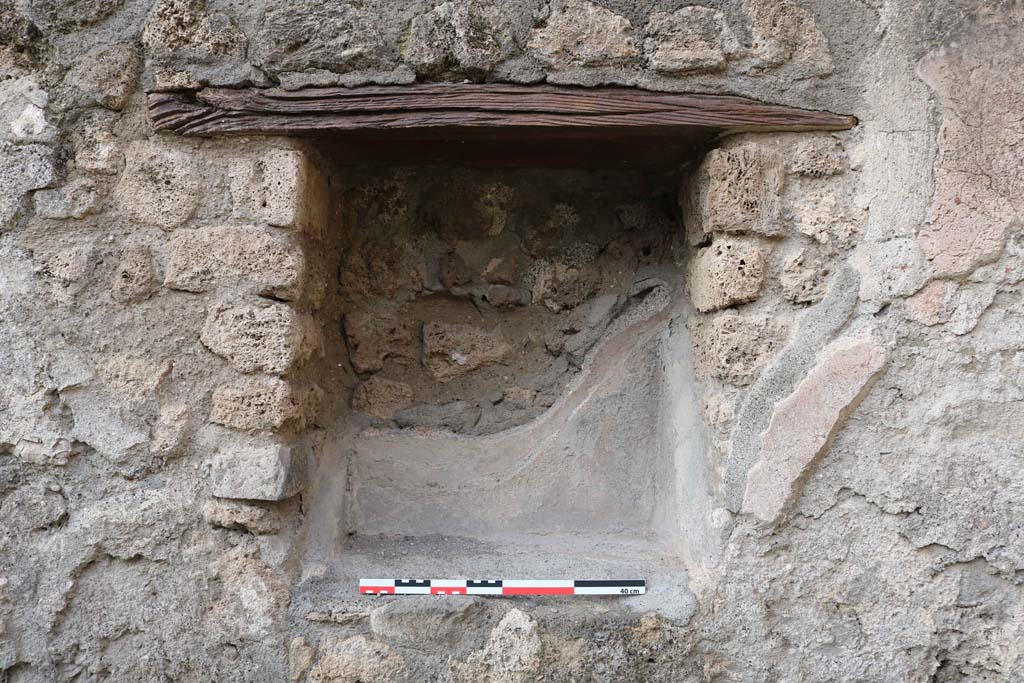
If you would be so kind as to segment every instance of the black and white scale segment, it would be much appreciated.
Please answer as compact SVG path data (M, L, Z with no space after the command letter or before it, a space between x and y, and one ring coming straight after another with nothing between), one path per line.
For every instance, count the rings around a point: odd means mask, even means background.
M368 594L445 595L609 595L621 596L646 594L646 580L631 579L627 580L516 580L418 579L360 579L359 586L360 593Z

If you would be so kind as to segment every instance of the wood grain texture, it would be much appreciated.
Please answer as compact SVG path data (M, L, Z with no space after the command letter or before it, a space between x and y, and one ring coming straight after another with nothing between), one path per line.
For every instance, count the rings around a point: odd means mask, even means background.
M234 134L300 135L339 132L364 132L415 131L426 139L437 139L472 131L501 131L527 139L619 136L657 130L659 135L692 134L696 131L736 131L842 130L857 125L854 117L764 103L734 96L659 93L627 88L590 88L480 84L421 84L406 86L380 86L356 88L251 89L205 89L194 92L149 94L149 115L156 129L188 136L210 136Z

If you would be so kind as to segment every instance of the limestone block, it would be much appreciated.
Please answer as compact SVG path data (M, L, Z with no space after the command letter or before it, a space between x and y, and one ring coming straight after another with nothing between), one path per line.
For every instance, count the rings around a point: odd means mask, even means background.
M762 436L760 456L748 473L742 510L768 522L775 521L789 503L799 495L800 482L810 467L827 451L846 418L857 406L880 374L887 361L887 353L877 341L869 337L852 337L835 342L825 349L817 363L789 396L776 405L767 428Z
M244 529L256 534L272 534L280 531L281 525L280 515L274 511L254 504L222 499L213 499L206 502L203 508L204 519L212 526L227 529Z
M151 252L149 248L141 245L130 245L123 249L111 285L111 295L114 300L123 303L136 303L148 299L154 292L156 288L156 275Z
M0 194L0 232L9 229L23 207L25 195L32 190L43 188L53 182L55 174L53 153L50 148L40 144L14 145L0 140L0 186L3 190Z
M743 0L742 9L748 20L750 30L754 65L760 69L774 68L789 63L804 76L822 76L832 72L832 60L827 40L818 28L811 13L791 0Z
M113 134L106 130L88 130L76 146L75 159L75 166L82 172L95 175L115 175L120 172L124 165L124 156Z
M482 680L501 681L526 681L534 679L540 667L542 642L537 624L530 616L518 609L510 609L492 630L484 648L472 653L465 662L454 662L452 666L452 680L456 683L469 683Z
M94 182L87 179L80 179L71 182L59 188L36 192L33 197L36 214L41 218L52 219L78 219L97 213L101 204L101 197Z
M802 194L790 208L798 231L824 245L840 248L848 246L852 243L860 228L850 209L844 206L834 194L827 192Z
M761 249L756 242L748 239L732 237L718 237L710 247L700 250L690 265L689 280L692 302L699 312L706 312L752 301L759 295L764 279L764 257Z
M45 111L49 103L49 94L39 87L36 81L28 77L23 77L0 82L0 141L8 141L22 144L37 143L46 144L51 143L56 139L57 131L47 120Z
M807 249L801 249L794 257L787 261L780 276L780 280L785 298L794 304L803 304L816 303L824 297L827 289L827 280L828 270L817 256Z
M782 322L766 317L746 317L724 312L707 320L698 321L693 327L693 337L695 356L695 368L698 376L718 378L730 384L742 386L750 383L758 370L781 348L786 336L786 327Z
M726 26L721 12L705 7L696 5L681 8L673 12L657 12L651 15L645 30L644 50L651 68L661 73L674 74L696 71L707 71L721 69L726 63L725 45Z
M229 174L234 217L284 228L291 228L314 235L319 235L325 221L326 198L323 178L307 155L297 150L280 149L268 151L256 159L239 159L231 162Z
M737 147L711 150L691 179L684 201L684 218L691 243L699 243L713 232L742 232L771 236L780 234L782 230L781 194L784 182L784 166L782 160L774 151L749 143Z
M296 683L303 677L313 664L316 652L307 642L304 637L298 636L291 640L289 647L289 682Z
M283 374L311 356L313 352L321 348L320 334L313 320L284 304L274 303L261 306L248 305L216 309L208 316L200 337L203 344L214 353L226 359L239 372L247 373L265 372L271 374Z
M383 368L385 359L393 358L401 362L413 362L417 356L417 346L413 328L409 323L391 315L375 313L354 312L345 315L344 328L351 361L356 373L375 372Z
M395 650L385 643L369 639L361 634L344 639L328 639L321 649L321 656L308 675L309 683L333 683L365 681L394 681L403 679L404 660Z
M219 451L212 462L211 475L212 494L219 498L277 501L292 497L306 486L308 469L307 455L303 450L280 444L254 444L225 447Z
M368 415L385 419L391 418L396 411L413 403L414 395L412 388L407 384L377 376L373 376L359 385L353 395L352 404L354 409Z
M574 67L620 66L633 62L639 55L633 33L633 26L626 18L588 0L558 0L552 3L551 13L544 25L533 30L528 42L529 49L544 64L555 69Z
M200 181L197 164L193 156L184 152L167 148L157 143L135 143L127 150L125 167L114 193L115 200L119 209L134 219L146 224L170 230L184 223L195 213L199 202Z
M441 75L447 70L475 74L488 73L500 62L512 55L516 47L509 14L501 5L480 0L470 0L466 2L443 2L428 12L414 18L409 26L409 36L403 46L402 55L420 74Z
M486 607L478 596L449 595L443 600L426 602L417 600L409 601L396 600L387 602L370 613L369 624L373 634L400 647L422 647L427 644L444 647L460 641L467 635L467 625L474 623L474 618L481 618L486 612Z
M140 73L140 60L132 46L126 44L102 45L90 51L68 74L65 82L79 91L87 102L95 103L112 110L121 111L126 105L135 88Z
M246 432L271 431L302 431L319 407L323 392L317 387L301 389L277 378L261 377L248 380L242 383L223 386L214 390L210 418L212 422Z
M301 294L305 271L305 261L301 250L284 235L277 235L256 227L220 226L177 231L165 247L165 285L172 289L194 292L204 292L218 285L242 284L253 289L258 294L285 300L296 300Z
M433 378L440 382L447 382L485 366L502 363L510 357L512 352L512 347L495 332L491 332L471 325L431 322L425 324L423 329L424 365Z
M558 262L553 263L544 261L537 265L532 291L532 300L535 305L542 305L555 312L574 308L588 299L597 290L598 282L596 274L589 267L576 267Z

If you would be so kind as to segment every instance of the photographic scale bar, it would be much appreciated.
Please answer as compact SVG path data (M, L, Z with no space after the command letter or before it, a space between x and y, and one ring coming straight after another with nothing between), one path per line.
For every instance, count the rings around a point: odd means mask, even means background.
M477 580L455 579L359 579L359 593L371 595L600 595L628 596L646 594L646 580Z

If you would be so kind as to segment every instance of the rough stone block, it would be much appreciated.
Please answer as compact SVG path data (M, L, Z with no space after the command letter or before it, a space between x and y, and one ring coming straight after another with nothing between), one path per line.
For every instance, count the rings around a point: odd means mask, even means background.
M55 174L52 149L43 145L33 144L16 146L0 140L0 186L3 190L0 194L0 232L7 230L22 209L25 196L29 191L45 187L53 182Z
M123 303L136 303L148 299L154 292L156 288L156 275L151 252L149 248L141 245L130 245L122 251L111 286L111 295L114 300Z
M544 261L537 265L532 290L532 300L535 305L542 305L555 312L574 308L588 299L597 290L598 280L595 273L585 266L577 267L558 262L552 263Z
M849 246L861 228L848 207L844 206L835 195L827 193L806 193L796 200L790 208L798 231L812 238L821 244L838 248Z
M151 429L150 444L151 453L167 458L181 454L188 438L192 424L192 415L189 404L182 401L170 401L161 406L155 423Z
M799 494L800 482L809 468L826 452L845 419L863 398L886 364L887 354L876 340L866 337L854 337L835 342L824 351L818 362L788 397L775 407L769 424L762 437L760 456L748 473L742 510L768 522L776 520L786 507Z
M710 247L700 250L690 265L689 282L693 305L702 313L752 301L759 295L764 280L764 257L761 249L756 242L748 239L731 237L718 237Z
M276 303L262 306L248 305L214 310L208 317L201 333L201 342L214 353L226 359L238 372L249 373L263 372L271 374L283 374L311 356L322 345L319 332L311 318L295 311L285 304Z
M822 76L832 72L832 60L827 40L818 28L812 15L805 9L790 0L744 0L742 4L743 11L749 22L753 52L752 56L755 66L762 69L779 67L789 62L802 76Z
M257 294L272 296L285 300L297 299L301 293L305 271L305 261L301 250L284 235L276 235L257 227L210 227L178 231L166 245L165 285L173 289L195 292L204 292L217 285L243 284L254 289Z
M281 525L280 515L274 511L257 505L228 500L214 499L209 501L204 505L203 512L204 519L212 526L227 529L244 529L256 534L272 534L280 531Z
M403 57L421 74L439 76L448 71L476 74L488 73L501 61L509 57L516 48L515 37L512 31L511 16L500 4L471 0L467 2L444 2L412 20L409 29L409 35L403 47Z
M937 280L929 283L918 292L909 298L906 303L906 310L910 318L926 326L932 326L947 322L955 308L955 295L960 287L956 282L947 280Z
M253 432L264 431L301 431L318 408L322 397L322 391L316 387L301 389L277 378L264 377L249 380L243 383L219 387L213 394L210 418L212 422L243 431Z
M959 288L956 307L953 311L945 329L957 335L963 335L972 331L978 324L983 314L993 302L998 291L998 286L992 283L968 283Z
M440 646L459 641L465 636L466 625L487 610L479 596L448 595L441 601L389 601L371 612L369 620L371 630L376 636L405 647L421 647L425 643Z
M310 672L308 678L311 683L335 683L345 681L395 681L404 678L405 664L401 655L386 643L369 639L361 634L344 639L326 639L319 659Z
M504 285L489 285L485 291L483 297L491 306L498 307L508 307L529 305L531 298L529 291Z
M179 226L193 216L199 204L200 181L197 164L193 156L181 151L169 149L155 143L137 143L129 148L126 154L126 165L114 194L118 208L131 217L145 224L169 230Z
M0 141L5 140L21 144L37 143L48 144L55 140L58 131L46 119L46 109L49 103L49 95L45 90L41 89L36 81L28 77L5 80L0 90L0 130Z
M383 368L385 360L393 358L403 362L412 362L417 356L417 346L413 328L409 323L394 316L383 314L354 312L346 315L344 321L344 330L353 367L357 373L376 372Z
M215 457L212 463L211 474L212 494L219 498L277 501L292 497L306 486L308 466L306 453L302 450L279 444L264 444L262 445L234 446L222 449Z
M202 59L244 54L247 41L246 36L228 15L221 13L208 13L204 11L207 3L194 0L162 0L154 6L147 19L141 37L143 44L151 55L183 54Z
M481 275L485 281L491 284L497 284L511 286L517 284L519 273L519 267L518 262L515 256L503 256L490 259L484 269Z
M519 609L510 609L492 630L487 642L482 649L475 651L463 662L456 662L453 667L453 683L469 683L477 681L527 681L536 678L542 663L541 658L542 640L537 623L527 614Z
M807 249L803 249L786 263L780 276L780 280L785 298L794 304L803 304L816 303L824 297L827 287L827 278L829 270L815 254Z
M423 404L401 409L395 412L393 417L400 427L445 430L457 433L466 433L479 423L481 418L481 409L479 405L460 400L439 405Z
M0 519L4 520L0 536L4 533L23 533L47 528L59 524L67 517L68 509L66 500L60 493L49 491L38 485L25 485L4 498L3 503L0 507Z
M750 143L735 147L713 150L708 154L691 180L684 201L684 218L691 243L698 243L714 232L742 232L771 236L780 234L782 230L781 194L785 178L783 161L775 152Z
M528 47L541 62L555 69L576 67L619 66L629 64L639 56L633 33L633 28L628 19L588 0L560 0L552 3L551 13L545 24L533 31L528 42Z
M844 173L850 161L841 142L835 137L830 136L826 137L812 135L797 142L790 151L789 168L790 172L805 176L818 178L833 176Z
M115 175L121 171L124 165L124 156L114 136L109 130L92 128L87 128L76 141L75 166L82 172L95 175Z
M59 188L36 192L33 197L37 216L48 219L78 219L94 214L100 209L101 197L93 180L79 179Z
M326 200L322 179L314 164L305 153L295 150L280 149L269 151L257 158L235 160L230 167L230 189L233 205L233 216L277 227L290 228L316 235L324 228Z
M450 252L441 256L439 263L439 277L442 285L447 288L456 287L467 284L473 280L473 274L461 256L454 252Z
M404 408L412 403L414 399L413 389L408 384L377 376L373 376L359 385L353 395L352 404L354 409L368 415L385 419L391 418L397 410Z
M696 323L693 330L695 358L695 368L698 376L713 377L735 385L748 385L762 365L781 348L786 334L786 328L783 323L766 317L746 317L726 312Z
M289 679L290 683L296 683L301 680L312 665L315 658L316 652L307 642L304 637L298 636L291 640L289 647Z
M135 88L139 76L140 66L139 58L132 46L125 44L99 46L85 55L76 67L68 72L66 82L83 94L85 101L117 111L123 110Z
M687 6L672 12L659 12L652 14L646 27L644 47L651 68L661 73L674 74L696 71L718 70L726 63L725 44L726 26L721 12L702 6Z
M447 382L485 366L502 363L510 357L512 351L511 346L497 334L468 324L451 324L431 322L424 325L423 332L424 356L424 365L433 378L440 382Z

